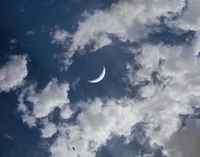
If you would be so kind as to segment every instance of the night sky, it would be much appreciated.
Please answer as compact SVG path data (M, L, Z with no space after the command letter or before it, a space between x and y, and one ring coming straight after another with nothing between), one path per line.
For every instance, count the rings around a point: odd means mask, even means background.
M153 0L147 1L131 0L19 0L0 0L0 157L168 157L189 157L197 157L200 153L198 148L200 143L199 125L200 91L199 85L200 81L200 63L199 58L200 46L200 22L199 13L200 2L196 0L178 0L172 1ZM87 81L97 78L101 74L103 65L107 71L102 80L97 83L91 83Z

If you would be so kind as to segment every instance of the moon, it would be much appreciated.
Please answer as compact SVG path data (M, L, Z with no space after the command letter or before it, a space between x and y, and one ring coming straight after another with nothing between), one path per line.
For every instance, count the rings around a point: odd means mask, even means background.
M93 83L97 83L101 81L101 79L102 81L105 76L106 72L106 70L104 66L103 65L103 70L99 77L93 80L88 80L88 82Z

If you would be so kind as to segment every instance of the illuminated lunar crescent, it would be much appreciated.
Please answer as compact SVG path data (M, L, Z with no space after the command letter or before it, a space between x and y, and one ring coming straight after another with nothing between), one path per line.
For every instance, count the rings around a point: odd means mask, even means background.
M102 81L105 76L106 72L106 70L104 66L103 65L103 70L99 77L93 80L88 80L88 82L93 83L97 83L101 81L101 79Z

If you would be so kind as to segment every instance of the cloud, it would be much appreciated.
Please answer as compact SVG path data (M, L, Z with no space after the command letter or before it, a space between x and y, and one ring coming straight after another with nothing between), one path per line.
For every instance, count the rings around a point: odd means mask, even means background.
M199 31L200 27L200 17L198 16L200 13L199 9L200 3L200 1L198 0L189 0L188 2L187 9L185 9L181 15L181 16L182 17L177 20L173 22L172 21L172 25L180 28L184 30L190 30Z
M69 41L67 40L71 38L71 36L67 31L63 30L56 29L55 31L50 33L50 35L52 39L51 43L52 42L54 44L60 44L64 46L66 46L67 45Z
M75 51L79 49L83 49L85 45L89 44L93 41L100 45L99 48L110 44L110 42L104 42L109 39L108 34L113 34L117 36L122 41L130 40L131 41L137 40L138 38L140 39L145 36L148 30L145 25L149 25L154 24L160 22L156 18L162 15L169 16L167 13L170 12L180 12L185 5L183 0L169 1L154 1L156 0L145 1L134 0L132 1L120 1L114 4L108 9L104 11L102 10L97 10L92 14L86 13L82 14L85 19L83 22L79 22L79 26L77 30L73 36L73 43L69 50Z
M19 101L18 110L22 113L22 117L23 121L27 123L30 127L35 126L36 126L36 120L42 118L46 117L53 112L55 108L62 108L69 103L68 95L69 87L68 83L58 84L58 80L54 79L48 83L46 87L38 92L35 91L36 85L31 85L31 86L24 89L19 96L18 101ZM32 105L32 112L28 107L27 102L31 103Z
M198 31L191 44L186 44L179 46L167 46L162 44L154 46L150 45L143 45L141 49L141 54L136 57L137 62L142 66L134 76L132 66L127 66L129 72L127 76L129 77L130 83L134 86L145 80L149 82L147 85L143 86L140 90L140 95L146 99L148 104L151 105L146 109L150 112L147 113L149 120L153 122L148 124L147 135L151 138L151 144L156 143L161 145L165 147L165 142L172 139L174 134L177 132L181 126L180 114L190 114L194 111L192 109L194 106L199 107L200 98L199 95L200 90L199 85L199 77L200 73L199 69L200 63L198 56L199 50L200 36ZM161 82L159 84L155 83L155 78ZM157 73L156 78L151 76L155 72ZM157 111L152 114L152 110ZM162 63L160 62L162 59ZM158 128L155 130L153 129Z
M99 149L110 139L115 136L122 136L126 137L128 143L132 138L131 130L138 122L144 122L146 130L146 135L149 137L151 146L153 147L155 143L163 147L164 152L172 156L183 153L181 149L185 147L176 143L175 140L181 138L178 134L182 128L182 123L180 115L193 114L193 107L199 107L200 101L199 92L200 94L199 81L199 70L200 62L197 56L199 51L200 35L197 33L191 44L186 44L179 46L167 46L162 44L158 45L150 45L146 44L141 47L141 54L136 57L137 63L141 65L141 67L132 77L129 73L127 76L130 77L130 83L134 86L145 80L150 83L140 87L140 96L144 99L132 99L127 97L119 99L111 98L102 99L98 98L84 102L81 101L75 105L82 109L81 111L77 116L73 123L64 122L57 126L58 130L58 137L55 142L51 147L50 151L53 157L61 157L67 154L71 157L86 156L94 157ZM196 148L199 146L195 139L196 138L191 138L190 144L196 145L192 148ZM177 145L178 149L174 153L175 149L171 148L173 142ZM198 149L190 150L191 153L198 153ZM129 65L129 69L132 70L133 66ZM151 76L154 72L158 73L154 76ZM158 84L155 80L156 79L160 80ZM135 79L135 83L131 81Z
M25 77L26 77L28 73L27 66L27 57L22 55L16 55L14 56L10 56L8 61L1 67L0 68L0 93L1 91L5 91L7 92L18 87L22 85Z
M28 96L27 100L33 104L34 106L33 113L37 119L38 118L39 118L47 116L50 113L57 107L61 108L63 105L69 103L68 94L69 87L68 84L66 84L58 85L57 81L55 80L50 81L47 86L39 93L33 93L33 94Z
M173 12L175 14L180 12L185 5L185 0L178 0L172 1L168 0L164 2L163 1L151 0L148 1L144 0L127 0L123 1L120 1L116 3L112 4L110 8L103 10L96 10L92 13L85 12L82 14L83 20L79 21L77 31L72 35L72 39L69 39L71 43L66 54L66 66L69 66L69 60L77 50L84 50L85 46L93 45L93 51L97 50L112 43L111 36L118 37L122 42L131 41L136 41L139 39L145 38L151 29L147 27L152 25L159 24L158 17L162 16L171 17L169 12ZM65 32L60 32L65 36Z
M140 117L138 110L134 110L133 105L135 105L138 107L132 100L126 99L121 100L109 99L104 101L98 98L93 101L84 102L80 102L76 105L82 108L83 110L78 116L73 124L64 123L58 127L59 132L59 136L55 142L51 147L51 152L53 157L64 157L67 153L69 157L76 157L79 155L83 157L90 156L95 156L96 151L103 145L105 144L107 140L114 136L111 134L121 135L125 135L127 136L131 134L131 129L132 125L138 122Z
M53 136L57 131L56 125L54 123L50 122L46 119L43 121L43 128L40 129L42 134L42 136L40 137L45 138L49 138Z
M71 117L73 113L71 109L70 110L69 106L65 106L62 110L60 114L61 118L66 119L66 120L70 118Z
M188 110L187 108L179 109L181 105L172 101L171 102L164 98L159 98L159 94L152 102L148 100L144 101L139 101L128 98L118 99L109 99L103 100L98 98L85 102L81 102L76 105L82 108L82 111L77 117L73 124L66 123L62 123L58 128L59 132L58 137L53 145L52 145L50 150L53 157L63 157L67 154L71 157L78 157L79 155L84 157L89 156L93 157L96 156L96 153L104 144L105 146L108 140L115 136L122 136L126 137L128 143L132 138L131 131L135 124L142 122L146 122L147 134L152 140L152 146L154 142L158 142L161 144L160 140L164 140L177 130L180 124L179 114L187 112ZM158 127L162 128L158 131L155 131ZM165 101L167 103L160 103Z
M63 157L67 155L70 157L94 157L99 149L110 139L115 136L123 136L127 138L127 143L132 139L131 130L138 122L144 122L147 136L149 137L151 145L157 144L163 146L164 153L174 156L183 155L187 149L185 149L186 140L193 145L193 150L188 150L192 155L200 153L196 149L200 145L193 136L189 140L181 137L192 136L192 132L196 133L199 128L195 125L193 121L188 121L187 125L183 130L182 128L180 115L190 114L193 113L193 107L199 107L200 101L200 76L200 61L198 56L200 51L200 36L198 31L191 43L184 43L178 46L174 46L161 44L158 45L144 44L139 48L141 53L135 57L137 63L127 64L127 78L131 87L139 86L139 99L134 99L127 97L118 99L112 98L106 98L102 99L98 98L84 102L80 100L77 104L73 104L76 108L80 108L80 113L66 105L69 101L68 96L69 84L59 84L57 80L53 80L47 84L45 88L36 93L34 85L19 96L19 109L22 113L22 119L30 126L38 126L37 120L48 117L57 107L61 109L60 114L61 120L58 125L54 122L47 121L41 130L43 138L50 138L57 132L58 135L50 149L52 157ZM113 35L119 38L123 42L129 41L132 42L144 38L152 30L147 25L159 24L158 16L166 16L169 20L174 16L168 12L181 13L181 17L171 23L185 30L190 29L198 30L198 17L196 16L190 19L191 15L199 13L195 8L199 3L195 0L188 4L189 10L183 11L185 4L185 0L164 1L152 0L147 1L145 0L125 0L114 4L109 8L105 10L97 10L90 14L86 12L82 15L84 20L79 22L77 31L72 35L63 30L57 30L52 35L52 43L61 44L64 48L70 42L67 54L66 59L70 59L76 51L83 50L88 45L93 45L93 52L112 43L110 36ZM135 64L141 65L137 72L133 69ZM33 110L28 110L27 101L32 104ZM181 144L177 140L182 139ZM194 7L194 12L190 9ZM67 66L72 62L67 62ZM72 117L73 122L69 121Z
M62 119L57 123L48 121L41 130L43 138L51 138L57 131L57 136L50 148L51 157L64 157L67 153L69 157L76 157L80 156L85 157L94 157L99 149L106 144L108 140L115 136L122 136L126 137L128 143L132 138L131 130L136 123L144 122L147 136L150 138L150 143L153 147L155 143L162 146L166 154L173 153L168 144L174 136L182 128L180 115L190 114L193 113L193 106L198 107L200 103L199 70L200 63L198 59L200 36L197 32L191 44L184 44L180 46L167 46L162 44L154 45L145 44L141 46L141 54L136 55L136 60L140 67L137 72L133 73L134 65L129 65L127 75L129 82L133 87L144 81L150 82L140 87L139 93L142 99L132 99L128 97L117 99L113 98L109 98L89 100L85 102L81 101L74 104L75 108L79 108L81 112L77 112L65 104L69 103L68 96L69 84L58 84L57 80L53 80L43 89L38 92L34 90L35 87L30 88L29 92L26 92L26 100L30 102L33 106L33 111L29 110L20 103L21 109L28 118L29 124L38 125L37 120L50 115L56 107L61 108L60 116ZM73 122L67 121L73 118ZM156 72L156 75L151 75Z
M200 155L199 145L200 147L200 136L199 134L200 130L200 126L198 125L198 121L200 120L194 119L189 119L187 122L185 127L180 129L171 136L171 138L167 141L166 142L165 147L167 150L167 155L170 157L175 157L173 156L180 157L189 157L187 156L196 157Z

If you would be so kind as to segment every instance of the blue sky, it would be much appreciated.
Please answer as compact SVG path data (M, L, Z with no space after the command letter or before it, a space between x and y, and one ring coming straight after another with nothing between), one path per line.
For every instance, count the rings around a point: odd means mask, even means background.
M9 0L0 2L0 103L0 143L1 147L0 156L4 157L21 156L37 157L41 156L50 157L116 157L120 156L129 157L159 157L163 156L174 157L194 157L199 156L199 128L198 110L200 99L199 93L200 73L199 67L200 37L199 29L200 24L199 11L200 2L196 0L168 0L164 1L160 0L99 0L95 1L85 0L76 0L66 1L62 0L20 1ZM105 76L100 82L92 84L87 81L99 76L104 65L106 72Z

